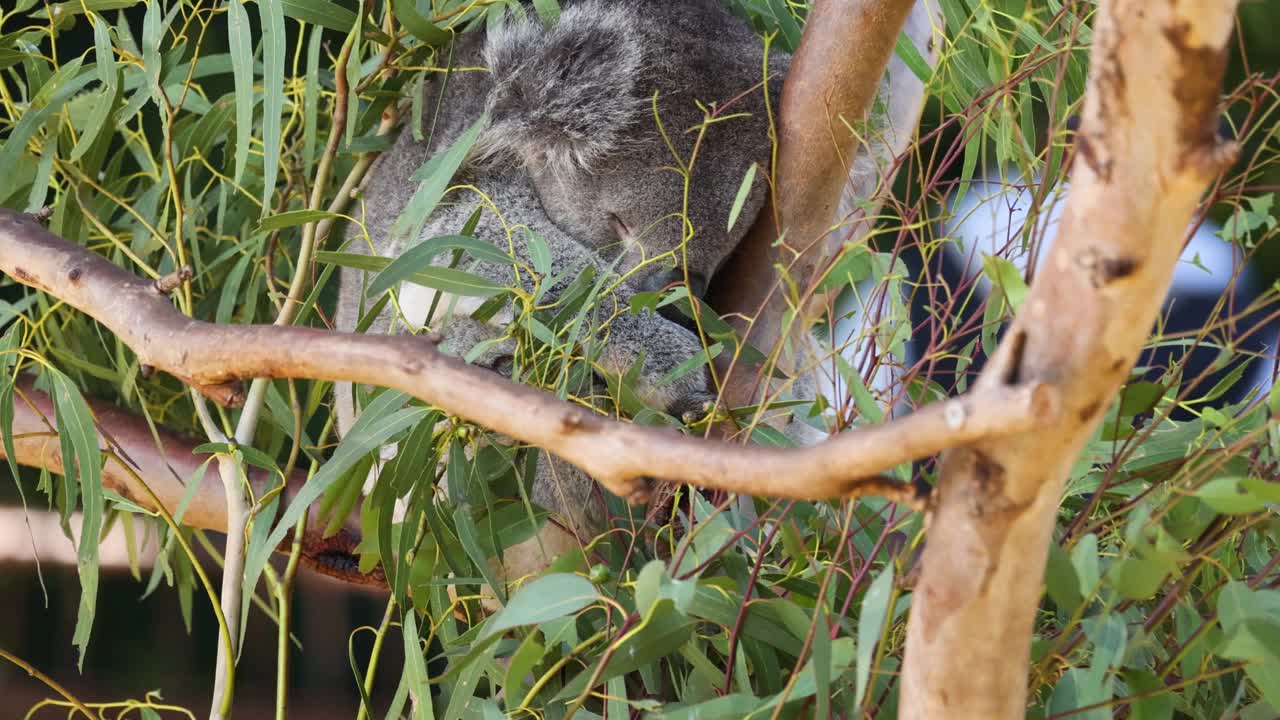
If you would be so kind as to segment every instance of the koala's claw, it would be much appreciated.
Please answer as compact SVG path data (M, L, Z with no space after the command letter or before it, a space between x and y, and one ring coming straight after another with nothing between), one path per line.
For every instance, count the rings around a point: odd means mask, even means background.
M715 399L703 400L696 408L686 410L681 413L680 418L685 425L692 425L701 420L714 411L716 404Z
M708 392L699 390L690 392L674 400L668 407L668 413L680 419L684 424L689 425L693 424L707 416L716 407L716 396Z

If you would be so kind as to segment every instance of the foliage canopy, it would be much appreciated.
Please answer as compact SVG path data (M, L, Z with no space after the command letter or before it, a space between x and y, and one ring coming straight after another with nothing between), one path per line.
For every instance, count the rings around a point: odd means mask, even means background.
M610 497L615 529L517 589L502 612L469 625L454 616L476 610L468 597L488 575L486 559L532 534L547 517L525 499L534 450L509 447L392 392L374 393L357 430L333 447L327 383L277 381L266 390L264 422L253 447L207 446L280 477L294 467L311 468L307 490L286 509L270 494L254 500L246 578L278 583L263 567L310 499L322 498L332 529L359 512L364 569L382 561L392 588L383 635L401 634L408 658L389 717L541 716L690 718L892 716L910 590L904 582L923 534L921 519L887 502L756 502L750 509L718 495L677 492L673 512L653 518ZM174 298L183 313L223 323L272 322L289 288L304 237L342 218L360 221L359 199L340 216L329 207L343 180L389 142L383 117L424 75L448 69L452 32L496 21L514 1L407 0L359 10L330 1L78 0L54 4L20 0L0 14L0 205L31 211L51 207L50 229L141 275L157 278L190 264L195 276ZM1033 717L1105 718L1124 705L1134 718L1273 717L1280 704L1280 556L1277 533L1280 385L1249 387L1250 341L1277 314L1276 288L1241 300L1227 293L1194 330L1156 331L1147 354L1068 480L1046 578L1030 677ZM948 36L936 74L907 42L898 50L936 98L900 174L898 191L867 242L849 243L827 278L855 299L820 329L834 392L811 407L791 407L814 423L827 416L842 430L963 391L1025 292L1028 261L1042 251L1069 164L1070 117L1084 90L1093 3L942 0ZM155 515L100 487L93 419L79 392L116 400L156 425L199 434L191 393L173 378L146 376L130 349L48 295L22 291L0 279L0 435L12 418L17 373L34 373L56 399L63 451L79 468L64 480L10 468L20 491L47 493L65 520L83 509L77 647L87 648L96 617L96 537L123 515ZM616 406L642 423L680 423L633 403L621 379L603 399L583 395L589 368L576 342L607 317L591 311L600 288L590 275L558 306L546 308L466 272L467 260L485 251L460 228L434 250L454 253L454 268L427 268L426 254L389 266L343 252L334 239L317 256L295 324L327 326L337 265L366 261L388 289L405 281L491 298L488 309L516 306L520 377L564 397ZM1241 70L1228 90L1227 115L1246 152L1211 191L1205 207L1240 268L1276 238L1277 79ZM939 274L947 252L975 250L945 224L974 209L957 201L981 187L983 211L1025 211L974 275L958 279ZM191 565L190 547L157 518L163 549L146 586L172 581L186 603L215 601ZM806 6L781 0L737 0L736 9L785 48L798 43ZM704 316L709 354L746 351L719 317ZM400 445L371 496L359 496L362 482L386 441ZM452 172L445 161L423 180L425 211L442 198ZM347 122L332 155L327 150L339 80L345 81ZM787 442L742 409L749 442ZM933 479L932 462L897 469L901 478ZM534 0L541 18L555 17L556 0ZM318 206L310 200L316 178L330 177ZM439 472L450 481L446 497L430 493ZM407 494L407 512L394 521L394 501Z

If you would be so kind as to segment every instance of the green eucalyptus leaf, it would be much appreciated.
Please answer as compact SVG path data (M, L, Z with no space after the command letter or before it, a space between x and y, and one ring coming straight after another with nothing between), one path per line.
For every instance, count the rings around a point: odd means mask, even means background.
M432 266L432 261L444 251L456 249L462 250L476 259L502 265L513 263L512 258L489 243L474 237L459 235L451 235L432 238L417 244L390 262L372 281L366 294L370 297L378 296L405 280L428 284L420 279L433 276L437 271L452 271L451 268ZM494 284L484 281L489 286L499 288Z
M529 625L535 625L577 613L598 601L599 593L587 578L571 574L549 574L523 585L511 598L505 607L485 624L482 637L487 638L513 628Z
M1216 511L1227 514L1245 514L1259 511L1280 503L1280 483L1267 482L1257 478L1232 476L1216 478L1206 483L1196 490L1194 495L1199 498Z

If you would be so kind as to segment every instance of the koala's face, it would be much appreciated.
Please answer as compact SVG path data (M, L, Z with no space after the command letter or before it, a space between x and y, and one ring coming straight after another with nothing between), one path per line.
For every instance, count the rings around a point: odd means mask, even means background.
M558 24L548 29L536 22L514 22L488 35L484 56L492 86L486 103L491 123L482 140L483 155L516 157L533 179L545 212L560 229L608 259L621 259L616 269L624 274L641 265L631 277L634 287L652 291L687 281L693 294L701 295L711 277L753 223L762 205L772 148L762 75L763 49L761 40L717 0L685 0L673 3L579 0L566 4ZM747 170L757 164L756 180L732 228L727 221ZM788 60L775 56L770 64L771 92L776 98Z
M763 118L741 116L707 128L693 156L694 132L670 138L682 164L691 156L695 157L686 182L671 148L653 131L638 130L652 135L586 170L566 171L531 168L538 194L550 219L565 232L580 240L609 260L620 259L616 270L625 273L638 268L630 278L640 290L655 291L688 282L690 293L701 298L710 279L749 229L764 203L771 147ZM753 163L757 166L755 178L732 228L728 221L738 192ZM671 113L692 126L692 113Z

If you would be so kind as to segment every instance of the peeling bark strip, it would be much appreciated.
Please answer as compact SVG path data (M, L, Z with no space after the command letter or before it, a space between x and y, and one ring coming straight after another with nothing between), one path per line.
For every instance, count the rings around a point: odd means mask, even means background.
M1215 135L1220 82L1236 3L1193 0L1104 0L1096 18L1094 54L1076 163L1060 232L1044 270L1038 274L1008 337L1019 339L1018 353L1003 345L974 389L1000 386L1016 356L1019 382L1053 384L1065 404L1054 427L999 439L986 439L947 454L942 465L939 491L909 624L899 717L912 720L998 720L1024 717L1031 632L1061 490L1073 463L1138 356L1166 294L1188 225L1205 186L1233 154Z
M861 496L881 488L883 484L850 482L857 478L872 478L894 467L970 441L1028 431L1051 419L1058 406L1054 391L1042 385L999 386L929 406L891 423L840 434L813 448L762 447L691 437L671 431L582 415L581 408L440 353L424 337L359 335L296 327L217 325L184 317L149 283L76 245L47 232L27 216L0 209L0 270L33 287L42 288L102 323L135 351L140 363L174 374L203 391L227 391L243 378L303 378L371 384L399 390L460 417L551 452L581 468L619 497L642 501L648 495L651 477L744 494L806 499ZM67 280L67 267L82 271L75 284ZM26 279L14 271L21 264Z

